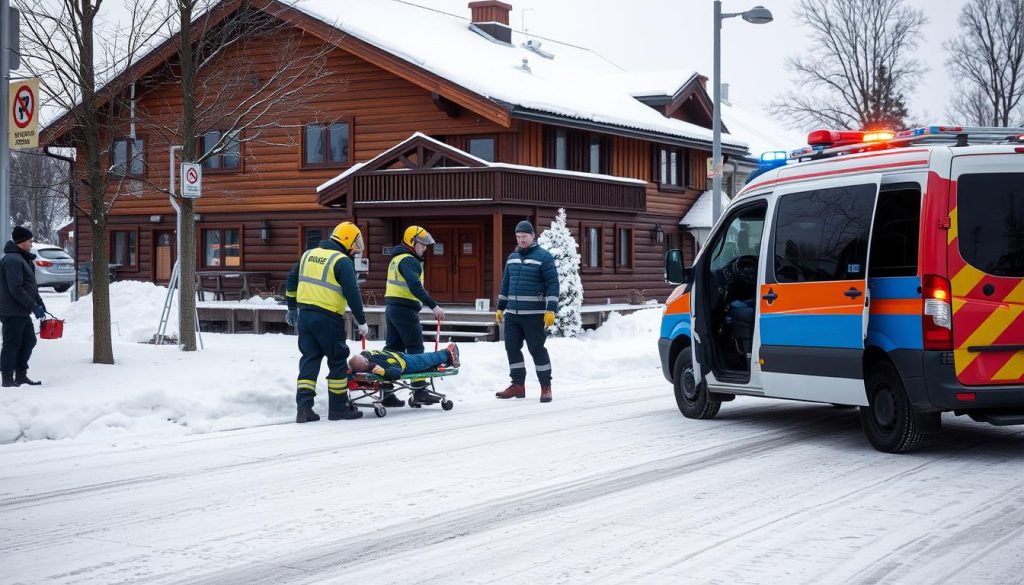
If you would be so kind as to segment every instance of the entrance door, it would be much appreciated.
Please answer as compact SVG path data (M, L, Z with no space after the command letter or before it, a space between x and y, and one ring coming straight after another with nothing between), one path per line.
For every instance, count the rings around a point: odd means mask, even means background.
M472 303L475 299L483 297L483 231L481 225L457 225L433 226L428 224L424 226L435 240L435 245L425 253L425 288L438 303Z
M817 183L813 186L778 189L766 259L766 268L758 297L759 336L755 336L755 355L759 356L762 384L766 396L855 405L867 405L863 376L863 354L867 323L868 291L866 284L869 245L880 181L880 174Z
M175 239L173 231L154 231L153 235L154 243L154 282L159 283L166 283L170 280L173 268Z

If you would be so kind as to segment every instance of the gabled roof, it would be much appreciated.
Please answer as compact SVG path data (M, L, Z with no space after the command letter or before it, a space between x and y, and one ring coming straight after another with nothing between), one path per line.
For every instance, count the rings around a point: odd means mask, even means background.
M511 106L513 112L540 112L567 119L632 129L709 145L713 136L709 129L664 116L637 100L622 79L628 73L593 51L565 43L512 31L510 44L494 41L472 30L469 19L397 0L306 0L295 7L345 32L489 99ZM729 135L723 135L723 145L732 150L743 150L746 144ZM550 59L524 46L528 40L539 43L542 51L551 55Z
M715 224L712 219L713 211L713 198L712 191L708 190L703 193L680 220L679 225L685 227L693 229L710 228ZM724 190L720 193L721 199L721 209L725 210L731 202Z
M687 144L710 145L713 136L710 129L665 116L636 99L635 94L652 75L639 73L636 78L589 49L511 31L511 43L499 42L470 28L470 19L419 6L402 0L304 0L289 6L275 0L258 0L259 7L358 56L501 125L508 126L510 117L530 118L533 113L543 114L547 122L603 127L614 133L635 132L637 137ZM735 137L723 133L723 147L726 152L743 153L747 144ZM153 52L159 59L148 56L138 64L158 65L172 47L169 40ZM215 14L222 6L234 4L236 0L224 0L212 9ZM540 45L539 52L525 46L528 40ZM146 72L136 70L131 73L140 76Z

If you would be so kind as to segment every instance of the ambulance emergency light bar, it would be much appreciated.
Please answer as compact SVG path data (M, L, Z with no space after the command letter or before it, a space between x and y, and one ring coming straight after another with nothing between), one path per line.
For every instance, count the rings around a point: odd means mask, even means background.
M978 143L1003 143L1024 142L1024 128L974 127L948 126L926 126L897 132L886 130L856 131L816 130L808 134L808 146L790 152L789 159L797 159L895 147L915 143L932 143L953 141L966 145L968 139Z

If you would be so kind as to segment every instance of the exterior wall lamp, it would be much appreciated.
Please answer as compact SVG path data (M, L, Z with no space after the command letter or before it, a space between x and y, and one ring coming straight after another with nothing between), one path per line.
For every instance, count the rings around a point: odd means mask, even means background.
M259 225L259 236L261 241L265 243L270 241L270 222L266 219L262 219Z
M665 234L660 225L661 224L656 224L652 233L652 238L656 243L660 244L664 244L665 238Z

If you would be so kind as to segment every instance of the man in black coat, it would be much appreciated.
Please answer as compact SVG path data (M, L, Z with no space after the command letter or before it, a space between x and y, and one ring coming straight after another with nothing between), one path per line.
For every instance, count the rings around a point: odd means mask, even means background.
M3 387L42 384L27 377L28 362L36 342L34 326L29 315L34 314L39 320L45 316L46 310L36 286L33 261L35 256L30 253L34 235L28 229L18 226L13 229L11 240L6 243L3 257L0 261L0 321L2 325L2 349L0 353L0 369Z

